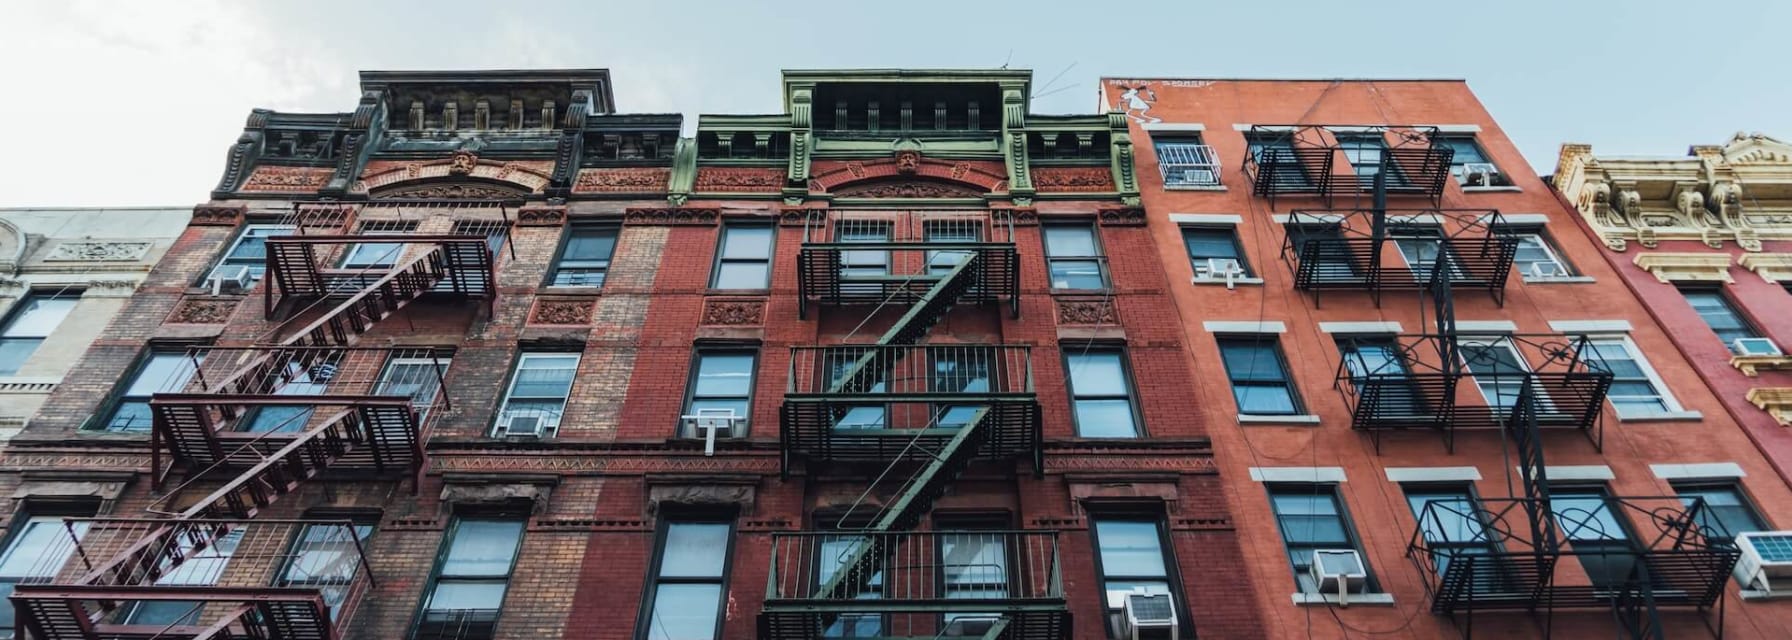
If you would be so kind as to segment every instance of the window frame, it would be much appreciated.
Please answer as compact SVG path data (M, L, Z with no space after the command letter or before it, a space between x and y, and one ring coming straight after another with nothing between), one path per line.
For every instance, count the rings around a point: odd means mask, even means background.
M35 342L30 351L24 353L17 363L9 368L4 364L0 364L0 377L15 375L56 331L65 323L79 304L84 294L84 289L76 287L63 287L53 291L38 289L30 289L13 303L0 323L0 345L15 341L34 340ZM28 305L41 300L55 301L71 300L69 307L49 330L40 336L28 335L15 336L11 334L16 324L30 312Z
M6 560L14 551L13 547L29 527L24 526L39 518L50 519L87 518L96 517L102 504L96 499L34 499L27 496L11 515L4 534L0 539L0 561ZM28 579L49 577L47 576L22 575L0 577L0 583L8 582L15 587ZM10 640L16 637L16 617L13 624L0 626L0 639ZM74 549L71 545L68 549L69 554L62 562L66 563ZM8 610L5 615L15 616L15 612ZM76 536L84 539L86 530ZM13 592L9 588L2 595L9 595ZM67 528L63 523L62 530L66 536Z
M1668 480L1668 484L1674 491L1677 497L1681 497L1684 505L1686 491L1726 491L1736 496L1739 506L1743 508L1757 531L1771 531L1775 530L1758 504L1744 488L1739 478L1688 478ZM1733 544L1736 536L1750 531L1738 532L1720 517L1717 521L1729 535L1720 537L1706 536L1712 541ZM1709 500L1704 509L1710 509Z
M416 638L426 622L436 590L440 583L455 538L466 520L510 522L519 523L515 544L511 552L510 564L505 573L505 590L490 623L494 630L502 619L503 605L511 594L510 583L514 578L516 569L527 534L529 518L525 515L505 512L474 512L454 513L449 526L440 540L434 562L424 586L410 632L406 634L408 638ZM490 579L484 576L471 576L467 577L451 576L449 580L476 580L481 578Z
M305 547L307 533L312 527L327 526L337 526L336 522L305 523L295 531L288 542L283 559L274 575L274 580L283 588L297 586L301 588L318 588L321 593L332 588L345 589L371 567L356 564L355 575L350 578L347 584L339 585L326 581L290 579L289 574L299 564L305 553L312 550ZM314 512L306 513L307 517L325 520L349 521L354 532L357 545L357 553L366 558L368 544L376 533L380 514L376 512L357 511L338 513ZM333 621L341 603L331 604L325 594L325 602Z
M265 238L282 235L292 235L298 231L297 225L266 222L252 222L243 224L227 247L204 273L200 280L201 285L214 276L219 269L228 266L248 266L253 277L256 286L266 277L266 263ZM274 231L283 231L287 233L269 233L259 236L264 239L264 250L263 257L254 261L244 258L233 258L245 239L252 237L254 232L263 229Z
M1589 551L1608 546L1628 549L1638 538L1632 524L1620 508L1614 508L1614 496L1608 484L1604 483L1565 482L1561 483L1551 483L1548 489L1551 497L1550 511L1548 515L1557 529L1563 543L1576 546L1582 551ZM1563 524L1560 513L1556 510L1564 494L1581 494L1585 493L1596 494L1601 503L1601 508L1617 525L1623 538L1579 539L1569 534L1568 527ZM1607 554L1583 553L1576 555L1576 560L1595 588L1611 588L1594 576L1596 570L1586 564L1588 558L1606 559ZM1610 553L1621 560L1635 560L1628 553Z
M544 287L555 287L585 290L602 290L608 285L610 272L614 265L616 250L620 246L622 225L612 222L580 222L568 224L562 234L552 262L547 270ZM601 268L602 281L597 284L560 284L559 280L567 252L571 246L574 238L581 232L607 232L613 235L609 254ZM588 271L599 269L599 267L571 267ZM596 259L588 262L598 262Z
M1522 225L1502 224L1496 229L1518 239L1517 250L1514 254L1513 268L1517 270L1522 280L1529 282L1548 282L1556 280L1579 277L1581 273L1573 264L1566 259L1560 248L1548 232L1546 225ZM1529 265L1520 261L1517 251L1523 251L1525 238L1535 238L1538 246L1559 269L1562 275L1551 278L1538 278L1531 275Z
M397 268L404 259L411 243L405 242L390 242L360 243L346 243L337 260L337 266L342 269L375 272ZM351 237L365 235L415 235L418 227L418 222L413 220L363 220L358 224L354 233L344 237ZM360 259L363 247L390 245L397 247L368 259Z
M1049 291L1054 293L1063 292L1101 292L1113 290L1112 276L1108 267L1107 257L1098 224L1092 220L1067 220L1041 224L1040 229L1040 236L1042 244L1042 256L1045 262ZM1059 287L1051 276L1054 263L1061 262L1092 262L1096 267L1101 286L1097 288ZM1051 251L1050 233L1055 229L1088 229L1093 253L1088 255L1058 256Z
M1608 390L1605 401L1610 404L1620 420L1643 420L1672 417L1687 412L1675 396L1670 388L1647 358L1645 353L1638 347L1627 333L1590 333L1582 336L1593 350L1593 358L1598 360L1604 369L1605 358L1598 343L1605 341L1616 341L1625 350L1625 354L1641 371L1643 378L1656 393L1656 398L1664 405L1661 413L1626 415ZM1614 372L1613 386L1619 381Z
M1149 136L1154 158L1159 167L1159 174L1165 187L1171 189L1183 188L1210 189L1223 186L1222 169L1224 164L1217 161L1217 156L1201 131L1177 131L1173 132L1161 132ZM1173 180L1169 177L1168 170L1164 169L1165 162L1163 149L1165 145L1207 147L1211 158L1215 158L1213 165L1214 180L1206 183L1184 181L1180 178ZM1185 166L1192 163L1173 163Z
M1296 416L1307 415L1307 409L1286 357L1280 338L1277 334L1261 333L1245 334L1231 333L1215 335L1216 346L1219 350L1221 363L1226 373L1230 389L1233 393L1237 414L1255 416ZM1255 346L1266 342L1276 359L1276 365L1281 374L1280 386L1285 389L1290 399L1291 408L1286 412L1271 413L1247 412L1238 392L1238 381L1226 360L1226 344L1231 343L1240 343L1249 341ZM1253 382L1249 386L1267 387L1267 383Z
M1482 536L1487 539L1477 543L1464 541L1456 542L1427 540L1428 545L1458 549L1483 549L1491 555L1502 551L1499 540L1490 531L1492 526L1481 517L1484 505L1473 481L1431 481L1398 483L1402 496L1414 518L1417 531L1424 532L1426 525L1419 507L1413 503L1413 495L1434 495L1449 494L1454 498L1458 493L1475 510L1467 516L1474 518ZM1432 568L1437 575L1442 576L1446 567L1437 565L1434 559Z
M708 289L722 291L762 291L770 289L773 275L773 264L776 258L778 227L773 224L761 222L741 222L723 224L717 236L717 242L708 285ZM729 233L737 229L760 229L768 231L764 258L730 258L726 254ZM731 264L750 264L763 262L765 275L760 287L721 287L721 275L725 266Z
M746 438L751 434L753 403L759 381L760 349L758 345L712 345L698 344L693 350L688 370L681 415L674 437L702 439L705 435L695 432L687 434L683 416L694 415L693 403L702 399L735 399L737 396L697 396L697 387L704 357L710 355L748 355L751 359L747 392L743 398L746 410L740 417L738 433L725 438Z
M637 640L651 640L650 632L657 604L657 589L662 584L717 584L719 589L716 606L715 623L712 638L720 639L727 623L727 605L738 534L737 514L732 509L716 510L669 506L667 512L663 512L656 526L653 553L645 578L633 638ZM672 527L677 524L722 524L727 526L727 541L722 566L715 578L698 578L686 576L675 576L669 580L661 574L665 557L665 546Z
M1238 277L1248 279L1258 277L1247 257L1244 244L1236 225L1195 224L1183 224L1178 226L1183 246L1193 271L1197 274L1207 260L1215 258L1227 258L1235 260L1240 266L1241 272ZM1233 249L1234 256L1195 256L1189 244L1189 236L1191 232L1199 232L1225 234Z
M1194 621L1189 614L1187 593L1182 584L1180 566L1162 507L1156 504L1123 504L1085 505L1088 515L1087 531L1093 553L1091 558L1102 607L1101 623L1107 638L1116 638L1110 619L1118 610L1108 608L1107 585L1108 581L1155 581L1156 577L1146 577L1126 575L1109 576L1102 560L1102 549L1097 523L1101 521L1134 522L1150 522L1157 530L1160 555L1165 568L1163 579L1171 592L1181 634L1188 637L1195 637Z
M1341 525L1348 548L1355 550L1361 560L1365 576L1364 587L1358 595L1385 593L1380 585L1372 562L1362 543L1362 539L1355 529L1354 522L1341 490L1341 484L1336 482L1265 482L1265 487L1284 547L1284 555L1288 561L1298 594L1306 594L1324 597L1334 595L1318 591L1307 591L1302 581L1305 577L1302 568L1295 565L1292 556L1294 550L1289 540L1287 531L1282 522L1282 515L1275 505L1275 498L1279 490L1293 496L1301 494L1328 497L1335 508L1335 514ZM1302 543L1303 548L1309 551L1343 547L1325 547ZM1311 554L1307 567L1311 566Z
M1472 133L1441 133L1436 136L1436 142L1450 148L1452 152L1450 172L1460 186L1466 181L1464 167L1467 162L1460 159L1459 155L1454 152L1459 148L1450 142L1466 142L1468 146L1472 147L1480 158L1476 163L1493 164L1498 169L1498 164L1493 161L1487 152L1485 147L1481 145L1476 134Z
M1746 314L1741 306L1736 303L1731 296L1720 287L1714 286L1702 286L1680 285L1677 288L1692 311L1729 352L1737 354L1733 343L1736 338L1726 338L1718 333L1718 329L1711 324L1710 320L1693 301L1693 295L1708 296L1718 301L1727 312L1736 319L1740 326L1739 331L1747 333L1741 338L1762 338L1769 337L1760 330L1759 324Z
M112 425L120 409L134 397L128 391L138 382L138 377L144 374L156 355L161 354L183 358L193 349L205 346L201 344L182 344L150 343L143 348L133 360L128 377L120 377L102 404L103 411L96 411L93 416L104 414L105 418L96 426L85 425L78 430L90 432L133 434L147 434L153 430L153 417L150 425L141 430L131 429L113 429ZM203 366L203 356L191 371L196 372L199 366ZM191 382L194 376L190 374L183 386ZM148 399L144 398L142 402L147 403Z
M564 420L565 407L577 386L578 369L582 362L582 352L545 349L525 349L518 350L517 356L512 362L507 380L491 426L488 432L489 437L530 437L540 439L556 437L561 426L558 421ZM540 435L530 436L518 436L510 434L507 428L503 436L497 436L497 430L510 406L518 379L518 375L523 369L523 363L530 357L572 357L573 378L568 382L567 394L560 397L559 418L551 427L544 426ZM547 396L521 396L525 399L548 398Z
M1150 437L1138 401L1137 386L1132 374L1129 350L1123 345L1106 345L1095 343L1085 348L1073 350L1060 348L1065 375L1064 380L1072 420L1073 432L1077 438L1108 440L1142 439ZM1084 428L1079 418L1078 405L1079 399L1112 401L1123 397L1112 395L1095 395L1080 399L1073 382L1073 358L1107 353L1115 354L1121 369L1121 383L1126 386L1124 398L1127 402L1133 425L1133 436L1094 436L1084 435Z

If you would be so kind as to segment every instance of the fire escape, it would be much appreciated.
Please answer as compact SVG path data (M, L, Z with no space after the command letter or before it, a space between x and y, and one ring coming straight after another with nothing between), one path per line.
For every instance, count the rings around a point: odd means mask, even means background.
M1474 612L1523 611L1543 614L1546 637L1556 610L1608 610L1625 638L1665 639L1662 608L1683 607L1703 612L1720 603L1737 551L1709 542L1701 530L1703 501L1684 503L1676 496L1624 497L1575 495L1552 500L1543 440L1546 428L1582 431L1599 447L1602 405L1614 375L1596 363L1586 338L1561 335L1476 334L1458 329L1454 309L1456 288L1485 290L1500 302L1517 241L1500 230L1498 212L1388 208L1389 197L1441 198L1442 182L1414 178L1441 166L1440 180L1448 177L1449 153L1399 127L1367 128L1427 153L1363 152L1373 143L1360 140L1354 153L1312 141L1335 141L1340 134L1321 127L1272 128L1282 136L1255 146L1247 164L1260 195L1299 193L1324 198L1367 188L1369 207L1295 211L1288 220L1283 254L1301 290L1362 290L1379 302L1382 291L1417 291L1431 331L1418 335L1352 337L1340 341L1341 360L1336 385L1351 411L1353 428L1370 433L1378 452L1384 431L1436 430L1452 452L1458 430L1479 429L1499 432L1516 461L1521 497L1470 501L1431 501L1422 509L1407 552L1427 586L1434 614L1466 614L1466 634L1473 635ZM1333 175L1332 160L1346 154L1358 180Z
M425 298L494 300L494 260L485 235L345 235L323 232L295 212L294 234L266 238L263 291L271 320L276 307L297 311L261 344L196 348L186 354L180 387L153 395L152 480L159 490L176 469L185 481L151 507L161 518L69 519L65 536L43 555L40 580L19 584L12 597L20 627L36 640L158 638L271 638L328 640L343 637L355 606L373 583L362 544L368 526L345 520L257 520L258 513L311 478L414 480L423 472L428 419L448 406L443 380L449 349L356 347L358 337L413 302ZM375 267L329 267L347 245L373 246L388 253ZM184 508L165 511L154 508L190 492L210 491ZM320 227L347 228L347 219Z
M819 522L826 530L774 534L766 600L757 623L761 640L890 637L964 637L1057 640L1068 637L1070 625L1053 531L917 531L933 504L975 458L1003 464L1030 457L1036 473L1041 466L1040 419L1027 346L921 342L956 304L1008 305L1018 314L1018 262L1010 226L998 228L985 212L836 212L811 219L799 259L799 288L805 304L871 306L867 318L886 308L902 312L875 342L793 347L789 389L780 411L784 473L801 460L810 476L821 472L875 475L865 495L887 488L880 506L856 505L836 522Z

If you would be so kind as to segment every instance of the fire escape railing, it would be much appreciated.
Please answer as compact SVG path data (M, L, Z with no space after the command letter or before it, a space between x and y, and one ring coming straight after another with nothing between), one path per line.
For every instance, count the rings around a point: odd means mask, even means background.
M1328 209L1338 197L1358 199L1374 191L1377 179L1385 180L1387 195L1423 197L1437 207L1450 176L1453 149L1443 142L1436 127L1397 125L1254 125L1248 133L1251 146L1242 166L1256 196L1274 201L1278 196L1314 196L1322 198Z
M1018 314L1019 263L1014 244L1012 221L996 221L986 212L817 212L805 222L804 241L798 257L799 316L805 317L811 303L831 305L872 304L916 304L965 256L975 256L975 266L954 303L1009 301L1012 314Z
M1284 241L1280 255L1294 277L1294 288L1311 292L1317 305L1322 291L1361 291L1370 293L1377 307L1384 291L1426 291L1435 265L1448 265L1444 273L1455 290L1485 290L1503 307L1505 289L1518 248L1518 238L1505 227L1497 210L1434 209L1387 209L1379 219L1374 209L1320 210L1294 210L1284 224Z

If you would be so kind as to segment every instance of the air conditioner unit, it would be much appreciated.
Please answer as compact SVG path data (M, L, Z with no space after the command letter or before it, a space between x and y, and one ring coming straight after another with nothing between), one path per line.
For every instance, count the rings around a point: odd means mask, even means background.
M254 285L254 277L247 265L224 265L215 268L207 280L210 286L212 295L219 295L227 291L234 293L245 292Z
M1191 185L1212 185L1217 184L1217 177L1213 169L1209 168L1188 168L1180 170L1180 183Z
M1465 163L1462 170L1464 186L1496 186L1503 178L1494 164L1490 163Z
M1164 593L1148 594L1141 589L1126 596L1123 604L1122 637L1130 640L1179 640L1179 627L1172 595Z
M1358 551L1346 549L1319 549L1313 551L1313 561L1310 567L1311 575L1321 594L1336 593L1341 606L1348 606L1347 594L1361 591L1366 584L1366 571Z
M699 409L695 415L681 416L686 428L691 435L703 438L705 442L705 456L713 456L715 443L718 438L733 438L742 435L736 433L736 425L744 425L745 417L736 415L733 409Z
M1775 356L1784 355L1781 349L1771 338L1758 337L1754 338L1738 338L1733 341L1733 351L1739 355L1752 356Z
M1224 281L1229 288L1234 288L1236 280L1244 275L1243 267L1239 260L1230 258L1208 258L1206 265L1199 265L1195 267L1194 282L1201 283Z
M1734 568L1734 576L1747 587L1766 591L1770 593L1784 593L1792 589L1792 531L1746 532L1737 536L1735 542L1742 553Z
M939 635L945 637L981 638L987 635L989 631L1003 616L992 614L948 614L948 620L943 631Z
M496 437L543 437L548 430L558 426L552 419L541 415L513 415L502 419L496 431Z
M1559 263L1553 262L1534 262L1529 267L1529 274L1532 279L1537 279L1542 280L1563 278L1569 275L1565 267Z

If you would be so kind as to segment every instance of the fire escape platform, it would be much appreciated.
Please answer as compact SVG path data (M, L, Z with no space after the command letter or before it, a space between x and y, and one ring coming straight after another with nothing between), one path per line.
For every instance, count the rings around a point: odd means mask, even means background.
M1250 134L1253 144L1252 152L1245 155L1244 168L1254 195L1271 199L1272 206L1277 196L1316 196L1328 203L1339 197L1360 198L1373 191L1377 174L1385 174L1385 193L1389 196L1418 196L1437 202L1451 178L1452 148L1443 142L1436 127L1408 125L1300 125L1253 125ZM1353 160L1366 160L1362 166L1352 165Z
M1307 291L1421 291L1432 287L1433 271L1440 260L1445 266L1443 274L1453 289L1486 291L1501 304L1518 248L1518 238L1502 227L1497 210L1391 209L1385 212L1389 221L1377 237L1372 210L1296 210L1284 224L1282 257L1294 278L1295 289ZM1400 242L1427 241L1430 263L1411 264L1411 258L1403 253Z
M1018 291L1020 261L1012 243L805 243L799 253L799 291L805 299L835 305L892 303L911 304L922 300L934 284L946 274L927 272L925 268L901 269L905 253L935 252L972 255L977 265L976 273L958 300L965 302L987 302L1014 298ZM849 252L874 252L890 252L898 264L894 273L876 274L843 274L844 260Z

